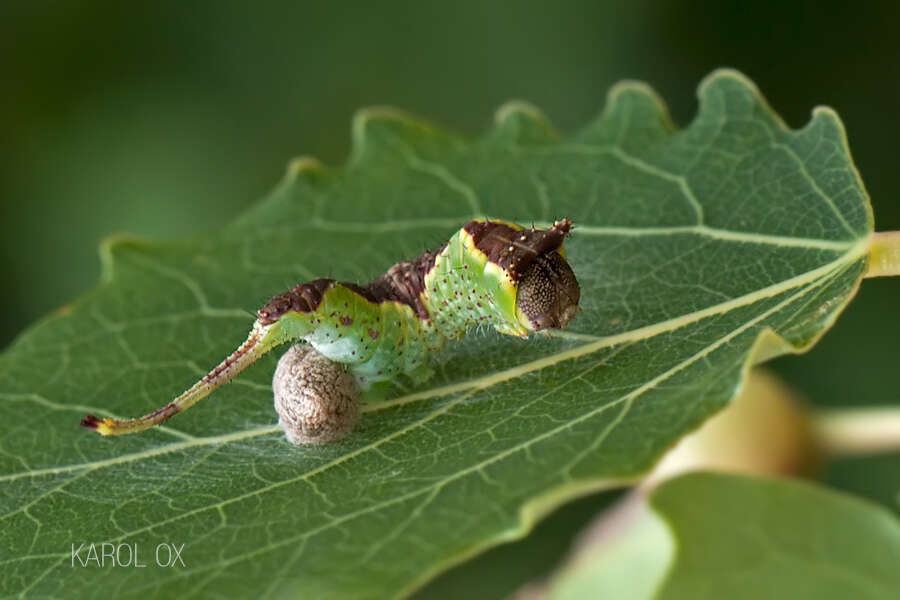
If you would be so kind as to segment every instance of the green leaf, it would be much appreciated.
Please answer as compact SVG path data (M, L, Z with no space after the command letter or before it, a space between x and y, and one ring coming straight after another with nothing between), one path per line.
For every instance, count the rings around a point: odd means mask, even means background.
M900 521L886 510L870 503L801 482L694 473L668 482L654 493L650 503L672 527L678 548L659 598L666 600L717 598L749 599L781 597L800 600L895 599L900 588Z
M589 495L567 503L540 521L527 536L519 540L497 546L443 573L412 595L413 600L456 600L460 598L511 598L521 589L550 575L562 557L570 551L573 540L599 513L604 511L624 495L625 490L612 490Z
M900 588L900 522L890 512L874 504L798 481L695 472L663 483L650 497L651 511L638 499L636 505L616 512L617 526L605 529L614 533L584 549L548 584L546 596L554 600L573 600L611 596L624 600L678 600L788 598L795 600L895 599Z
M657 597L657 593L672 563L676 548L675 539L666 524L647 504L642 491L634 491L617 506L597 518L579 537L574 549L560 569L545 585L544 596L551 600L584 600L596 598L614 598L618 600L650 600ZM700 503L695 496L694 501L705 506L705 499Z
M188 594L273 597L288 593L317 597L383 597L413 590L442 570L493 544L524 535L538 517L567 498L594 489L624 485L644 474L664 450L731 399L751 360L806 348L826 330L855 291L865 267L872 224L867 198L850 159L841 124L832 111L818 108L804 129L789 132L742 75L722 70L701 85L699 114L689 127L676 132L657 97L641 83L615 86L600 117L570 138L558 139L539 112L521 103L502 107L493 128L481 140L467 141L390 110L366 110L353 122L353 155L341 172L299 159L266 201L225 230L172 244L114 240L103 246L104 277L99 289L30 329L0 357L0 387L4 425L0 466L4 593L40 596L183 596ZM155 431L125 438L100 439L76 426L83 412L130 417L155 408L183 390L243 340L255 310L270 296L303 279L322 276L365 282L395 262L439 244L478 214L528 223L568 215L578 226L567 253L582 286L583 311L564 334L522 341L480 331L435 357L436 377L418 388L399 381L382 404L366 406L360 429L339 444L300 448L287 444L275 425L269 382L277 356L267 357L209 400ZM71 543L137 543L147 561L158 543L184 544L184 567L106 568L71 566Z

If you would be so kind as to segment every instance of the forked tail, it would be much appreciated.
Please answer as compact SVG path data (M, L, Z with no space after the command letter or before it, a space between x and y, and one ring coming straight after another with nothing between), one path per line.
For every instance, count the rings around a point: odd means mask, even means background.
M163 423L173 416L189 408L231 379L264 354L285 340L279 335L279 323L264 325L257 321L246 341L217 366L200 380L170 403L142 417L126 420L102 419L90 414L83 418L80 424L95 431L104 436L137 433Z

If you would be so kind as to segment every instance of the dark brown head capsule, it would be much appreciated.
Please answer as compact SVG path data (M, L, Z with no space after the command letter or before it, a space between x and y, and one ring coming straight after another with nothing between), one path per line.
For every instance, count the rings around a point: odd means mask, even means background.
M516 300L517 310L529 320L532 330L537 331L550 328L565 328L577 312L580 295L580 287L571 268L563 257L555 251L550 251L536 257L528 267L519 282Z

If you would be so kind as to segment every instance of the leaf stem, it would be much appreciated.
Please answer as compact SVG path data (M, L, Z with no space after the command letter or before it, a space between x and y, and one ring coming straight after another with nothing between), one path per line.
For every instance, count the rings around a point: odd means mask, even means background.
M814 415L812 424L814 432L818 439L821 447L827 453L833 455L857 455L890 452L900 452L900 407L872 407L856 409L826 410Z
M864 277L900 276L900 231L889 231L887 232L877 232L873 234L868 270Z

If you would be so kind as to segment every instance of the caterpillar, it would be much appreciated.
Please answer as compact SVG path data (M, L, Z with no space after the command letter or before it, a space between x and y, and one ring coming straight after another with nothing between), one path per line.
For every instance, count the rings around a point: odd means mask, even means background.
M566 327L577 312L581 289L565 258L564 242L573 225L567 218L545 229L528 228L512 223L494 220L471 220L437 250L427 251L411 261L399 262L365 286L322 278L299 285L270 299L259 312L246 341L210 372L170 403L138 419L117 420L87 415L80 424L105 436L136 433L160 424L197 403L276 346L292 340L308 343L326 359L345 365L362 389L403 374L420 381L429 377L428 355L441 349L448 340L458 339L475 326L488 325L509 336L527 337L531 331Z

